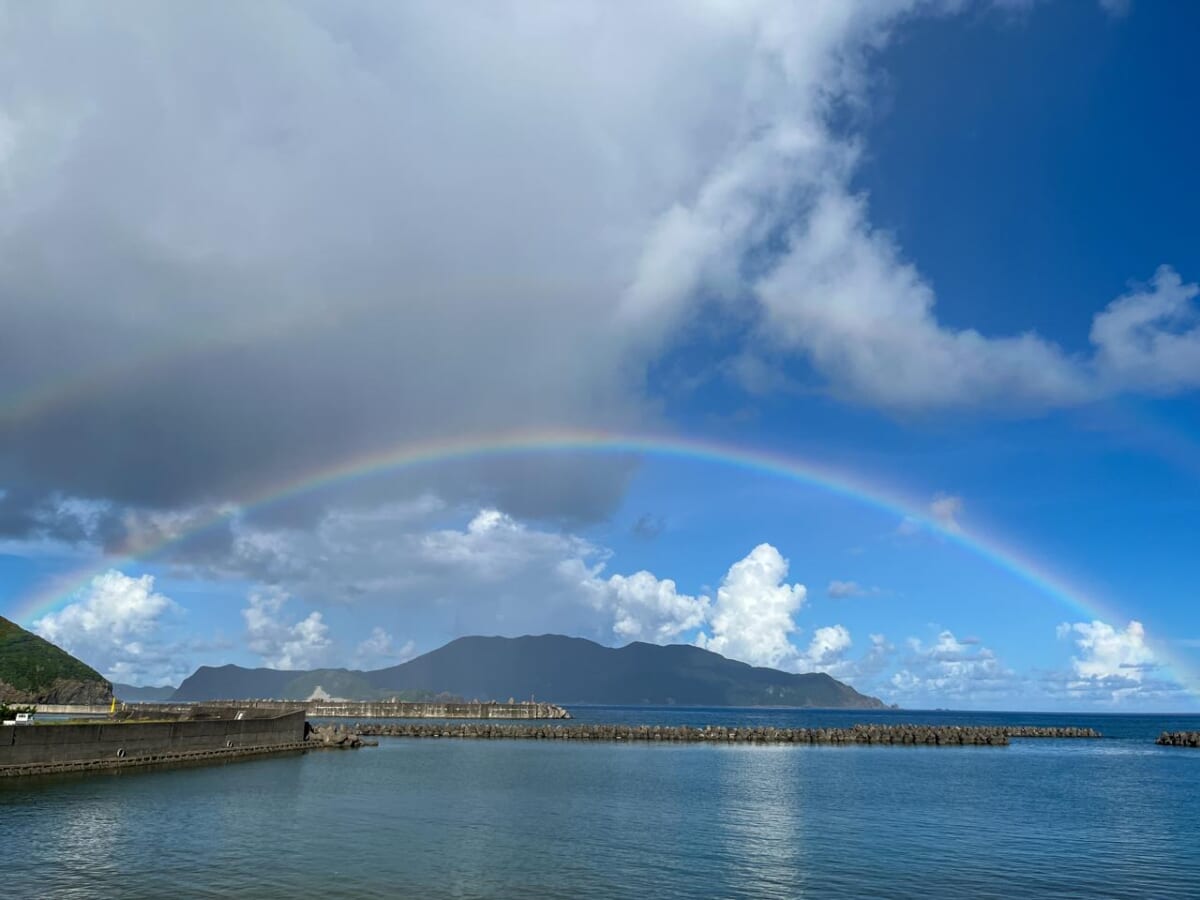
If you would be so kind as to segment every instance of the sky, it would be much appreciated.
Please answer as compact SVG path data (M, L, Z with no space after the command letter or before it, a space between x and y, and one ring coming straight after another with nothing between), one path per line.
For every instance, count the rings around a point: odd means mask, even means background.
M911 707L1200 712L1196 524L1200 503L1200 167L1194 166L1200 74L1190 62L1200 9L1138 0L874 0L606 3L293 2L173 4L0 3L0 609L123 684L176 684L201 664L375 668L398 663L466 634L570 633L618 647L633 640L695 644L752 664L828 673L889 702Z

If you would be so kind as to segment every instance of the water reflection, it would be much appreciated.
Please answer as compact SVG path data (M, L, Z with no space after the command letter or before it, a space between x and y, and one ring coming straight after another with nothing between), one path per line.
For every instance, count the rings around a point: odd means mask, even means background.
M807 845L804 820L804 782L797 771L808 751L796 753L795 748L739 746L714 749L712 789L716 808L721 811L714 836L721 846L730 873L729 888L738 894L771 897L805 897L808 880Z
M379 748L189 769L8 784L0 788L0 871L21 873L0 888L1 897L310 896L394 897L768 897L1191 896L1200 880L1200 848L1190 824L1200 797L1200 753L1146 747L1141 741L1031 742L1000 748L783 747L384 739Z

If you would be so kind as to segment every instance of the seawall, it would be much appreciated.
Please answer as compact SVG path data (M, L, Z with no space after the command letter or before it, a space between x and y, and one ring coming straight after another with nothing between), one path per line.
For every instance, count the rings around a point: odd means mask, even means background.
M115 768L192 760L230 758L305 749L305 714L303 710L255 715L236 710L214 711L205 709L205 718L169 721L145 721L133 720L0 726L0 777Z
M528 702L507 704L480 702L394 702L314 700L304 701L254 700L227 700L206 702L230 708L280 713L301 710L313 718L409 718L525 720L542 719L570 719L570 713L562 707L550 703ZM118 704L118 709L139 715L167 714L184 716L198 705L189 703L145 703L141 704Z
M357 723L355 729L359 734L419 738L503 739L698 743L843 744L956 746L1007 746L1011 737L1030 738L1099 738L1101 734L1090 728L1056 727L929 726L919 725L858 725L848 728L793 728L749 727L745 728L631 725L586 725L572 726L452 724L408 724Z

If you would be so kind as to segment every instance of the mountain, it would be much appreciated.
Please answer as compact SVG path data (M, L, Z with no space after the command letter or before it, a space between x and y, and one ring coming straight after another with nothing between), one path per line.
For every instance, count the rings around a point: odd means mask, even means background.
M56 646L0 616L0 702L14 703L79 704L106 704L112 699L112 686L96 671Z
M884 704L823 673L797 674L742 663L690 645L662 646L636 642L621 648L608 648L586 639L553 635L514 637L464 637L400 665L368 672L346 670L284 671L227 666L202 668L183 682L173 698L180 700L255 698L305 699L318 684L328 695L358 699L443 692L480 700L537 699L566 704L823 707L828 708L882 708Z
M174 685L152 686L137 686L120 683L113 683L113 693L120 702L157 702L171 699L177 689Z
M233 664L219 667L203 666L183 681L170 699L182 701L225 699L266 699L305 700L319 689L327 696L349 699L382 699L390 694L378 688L366 677L367 673L341 669L291 670L277 670L266 668L247 669Z

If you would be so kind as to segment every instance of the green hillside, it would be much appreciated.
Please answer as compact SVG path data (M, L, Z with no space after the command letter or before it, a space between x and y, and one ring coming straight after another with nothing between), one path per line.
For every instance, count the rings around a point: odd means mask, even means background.
M98 672L59 648L0 616L0 701L35 703L103 703L111 696L111 686Z

